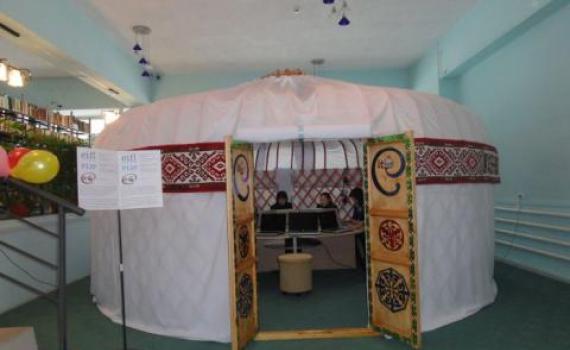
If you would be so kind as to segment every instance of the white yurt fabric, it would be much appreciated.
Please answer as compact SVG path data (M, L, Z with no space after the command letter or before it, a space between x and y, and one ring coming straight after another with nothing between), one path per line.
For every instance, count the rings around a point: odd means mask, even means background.
M233 88L168 99L130 110L105 130L98 139L95 147L122 150L148 146L222 141L227 134L236 139L253 142L272 142L302 138L317 139L361 138L394 134L413 129L414 136L488 143L480 120L457 104L432 95L397 89L363 86L309 76L271 77L243 84ZM131 327L154 333L192 339L226 341L230 340L225 192L164 195L164 208L123 211L123 223L126 281L127 321ZM494 233L493 210L493 188L491 184L417 185L417 204L420 247L421 328L428 331L466 317L493 301L497 292L493 277ZM120 321L120 294L118 278L117 225L115 212L93 212L92 217L92 291L102 312L115 321Z

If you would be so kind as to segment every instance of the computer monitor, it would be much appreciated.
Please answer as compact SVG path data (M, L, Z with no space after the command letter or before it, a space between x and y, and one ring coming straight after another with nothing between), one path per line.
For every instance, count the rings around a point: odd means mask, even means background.
M337 217L337 213L336 209L327 209L327 210L319 214L319 218L320 228L323 231L333 231L339 229L339 225Z
M297 212L289 212L289 226L288 228L290 233L317 232L319 231L319 212L303 211L299 211Z
M281 210L279 211L266 211L261 213L260 218L259 228L259 232L264 233L287 232L287 213Z

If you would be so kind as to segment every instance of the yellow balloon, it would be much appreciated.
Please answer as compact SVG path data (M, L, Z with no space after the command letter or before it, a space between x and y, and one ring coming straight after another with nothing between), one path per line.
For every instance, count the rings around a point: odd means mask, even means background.
M41 184L49 182L58 174L60 167L58 159L53 153L42 150L34 150L27 153L21 158L16 166L12 169L11 174L14 177L30 183Z

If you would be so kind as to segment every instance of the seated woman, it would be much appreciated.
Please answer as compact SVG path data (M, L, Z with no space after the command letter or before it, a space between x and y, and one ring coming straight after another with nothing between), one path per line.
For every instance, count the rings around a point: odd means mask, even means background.
M286 192L284 191L279 191L276 196L276 202L270 208L271 210L284 209L292 209L292 205L288 200L288 196Z
M355 224L362 224L364 220L364 198L363 189L356 187L350 191L349 195L349 199L353 207L352 206L351 222Z
M333 203L331 195L327 192L322 192L319 197L319 203L317 204L317 208L332 209L337 209L337 205Z
M351 190L349 194L349 199L352 205L352 213L350 223L355 226L363 226L364 218L364 197L363 190L357 187ZM358 234L355 238L356 251L358 264L361 269L366 269L366 261L365 240L363 234Z
M287 192L283 191L279 191L276 196L276 201L270 208L271 210L288 209L292 209L292 204L293 203L289 202ZM286 240L285 238L285 253L289 253L293 252L293 241L291 238L287 238ZM300 249L299 247L299 251L303 251Z

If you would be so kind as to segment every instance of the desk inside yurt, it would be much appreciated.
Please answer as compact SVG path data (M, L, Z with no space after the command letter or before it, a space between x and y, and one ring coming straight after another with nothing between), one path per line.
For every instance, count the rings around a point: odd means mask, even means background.
M344 230L337 233L321 233L317 232L308 234L296 234L282 233L274 234L260 233L256 234L258 254L258 271L262 272L278 270L278 257L286 251L285 239L292 239L302 241L296 245L294 243L291 253L296 253L301 252L313 255L313 270L351 269L357 267L355 245L355 236L363 233L363 227ZM309 239L317 241L320 244L311 244L303 245L303 239Z

